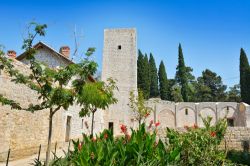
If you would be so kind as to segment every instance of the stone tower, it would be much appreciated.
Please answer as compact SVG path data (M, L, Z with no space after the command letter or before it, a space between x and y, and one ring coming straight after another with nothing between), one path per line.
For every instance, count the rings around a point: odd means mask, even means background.
M120 125L123 124L127 125L129 128L134 126L134 122L132 118L130 109L128 105L129 101L129 95L130 91L137 91L137 50L136 29L104 29L104 46L103 53L102 76L102 80L105 81L110 77L116 80L116 84L119 90L115 92L115 96L118 100L117 104L112 105L105 111L104 116L105 128L113 129L115 135L120 135Z

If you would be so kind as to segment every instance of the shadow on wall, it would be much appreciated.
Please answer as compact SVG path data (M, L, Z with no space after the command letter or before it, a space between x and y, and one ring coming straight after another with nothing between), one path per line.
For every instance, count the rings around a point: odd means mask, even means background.
M250 142L250 140L242 140L242 148L244 152L249 152Z

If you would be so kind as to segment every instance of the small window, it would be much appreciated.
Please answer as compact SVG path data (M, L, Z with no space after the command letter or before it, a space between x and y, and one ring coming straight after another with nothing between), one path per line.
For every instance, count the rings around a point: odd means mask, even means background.
M118 50L121 50L121 45L118 45Z
M234 125L234 119L230 118L227 119L227 124L229 127L233 127Z
M82 119L81 128L82 130L84 126L84 119Z
M229 106L227 106L227 112L229 110Z
M186 107L185 111L185 115L188 115L188 109Z

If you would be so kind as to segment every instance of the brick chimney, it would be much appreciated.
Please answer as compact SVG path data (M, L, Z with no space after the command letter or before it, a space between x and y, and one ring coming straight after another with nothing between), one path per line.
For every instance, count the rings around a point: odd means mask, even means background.
M70 54L70 47L66 46L62 46L59 51L63 56L64 54L64 57L69 58Z
M15 58L16 58L16 52L13 50L8 50L7 53L8 57Z

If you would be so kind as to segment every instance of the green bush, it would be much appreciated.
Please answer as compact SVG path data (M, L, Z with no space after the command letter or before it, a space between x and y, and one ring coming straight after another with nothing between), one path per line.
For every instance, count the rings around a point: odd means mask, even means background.
M114 138L112 132L108 130L103 131L100 135L95 138L91 138L83 134L83 140L74 142L74 151L71 152L70 158L70 162L75 165L105 165L109 166L114 165L148 165L167 165L167 155L166 150L164 144L161 140L157 141L155 132L152 133L146 132L145 124L142 124L138 130L133 130L131 135L128 134L126 126L121 126L122 131L124 134L124 136L118 138Z
M248 165L250 165L250 154L249 152L245 152L233 150L229 151L227 155L227 159L228 159L234 163Z
M203 119L204 128L199 128L195 125L191 127L185 127L187 131L180 133L173 129L168 129L167 131L168 145L169 161L172 161L179 165L221 165L225 162L226 154L225 152L218 149L218 146L223 138L226 131L227 124L225 120L221 120L214 126L210 125L212 118L208 117L207 119Z
M218 149L218 146L223 138L225 133L227 124L225 120L221 120L214 126L210 126L211 118L204 119L205 128L199 128L195 125L191 127L186 127L186 132L178 132L173 129L167 129L166 143L157 137L157 126L160 124L151 122L149 126L147 126L143 123L138 130L131 129L131 135L128 134L127 126L122 125L121 129L123 136L115 138L110 130L105 130L100 134L94 138L83 134L83 140L73 141L74 149L67 154L65 158L57 158L51 162L51 165L56 165L65 166L63 165L86 166L98 165L107 166L113 166L117 165L122 166L135 166L140 165L147 166L152 165L150 166L180 165L236 165L229 162L226 158L226 152Z

